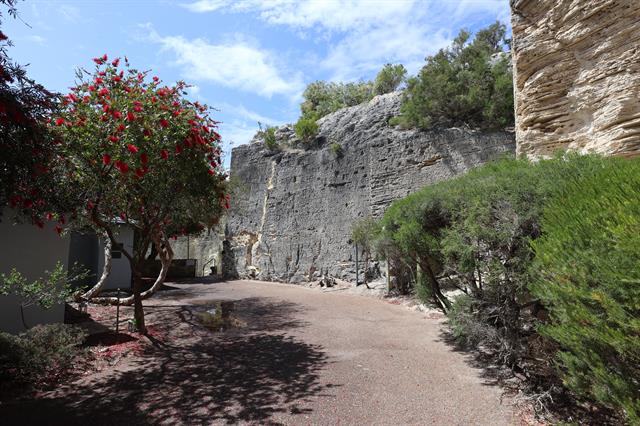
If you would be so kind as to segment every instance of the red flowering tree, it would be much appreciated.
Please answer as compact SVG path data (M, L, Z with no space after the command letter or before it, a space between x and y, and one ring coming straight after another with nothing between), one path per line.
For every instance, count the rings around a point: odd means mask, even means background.
M50 119L50 126L57 135L57 158L50 165L50 175L62 190L55 201L61 208L69 213L68 222L73 227L89 227L104 235L111 244L118 243L118 224L126 224L137 231L133 250L121 250L130 263L134 281L132 297L121 299L106 299L111 302L133 303L137 329L145 333L142 300L152 294L163 282L172 258L170 238L179 232L185 233L215 224L229 203L225 191L225 177L220 162L220 135L215 131L217 123L208 117L208 107L184 99L186 85L182 82L167 87L157 78L131 68L126 58L110 61L105 55L94 59L96 66L94 72L78 71L77 84L63 100L61 111ZM145 256L153 244L163 265L160 274L149 290L142 292L142 268Z
M46 178L47 170L45 165L52 154L53 148L44 121L55 106L55 96L28 77L23 67L13 62L8 55L8 48L12 45L6 35L0 30L0 217L6 204L14 208L17 213L24 218L30 219L39 226L43 226L42 214L45 210L45 201L48 197L47 193L51 188ZM15 16L16 12L14 0L0 0L0 7L6 8L9 14ZM0 11L0 21L5 17Z

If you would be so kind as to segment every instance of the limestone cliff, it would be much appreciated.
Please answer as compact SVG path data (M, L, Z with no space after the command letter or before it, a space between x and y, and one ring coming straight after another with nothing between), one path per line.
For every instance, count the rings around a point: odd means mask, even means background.
M483 133L469 130L449 129L434 131L402 130L388 126L388 119L399 113L400 99L398 92L376 97L368 103L334 112L319 121L319 136L307 149L286 149L275 152L267 150L261 141L235 148L231 155L231 178L240 182L241 190L233 204L227 226L227 234L231 247L227 247L225 255L235 258L234 267L239 276L251 275L260 279L293 282L311 281L324 274L347 280L354 279L354 248L348 244L353 223L366 216L380 217L391 202L431 183L454 176L498 156L514 154L515 143L513 134L508 132ZM280 142L295 139L291 127L282 127L276 133ZM335 153L330 147L335 143L341 146L341 153Z
M630 156L640 154L640 0L511 0L512 13L514 76L516 103L516 129L519 152L535 157L546 156L558 148L615 155Z

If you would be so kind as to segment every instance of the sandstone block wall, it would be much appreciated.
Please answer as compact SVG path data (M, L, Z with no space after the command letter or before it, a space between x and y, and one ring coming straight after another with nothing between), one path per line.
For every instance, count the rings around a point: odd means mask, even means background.
M380 217L391 202L432 183L455 176L496 157L513 154L515 150L514 134L509 132L483 133L469 130L449 129L434 131L402 130L388 126L388 120L399 113L400 94L394 93L373 98L369 103L337 111L319 121L319 136L309 149L292 149L276 152L269 152L260 141L235 148L231 155L231 178L241 183L240 195L236 195L227 224L228 245L224 253L233 259L235 272L240 276L254 276L259 279L292 282L314 281L324 274L347 280L355 279L354 248L348 244L354 222L366 216ZM295 139L291 127L283 127L276 133L279 141ZM333 142L341 145L341 153L336 155L330 147Z
M557 149L567 149L582 152L596 152L609 155L633 156L640 153L640 0L512 0L513 54L516 106L516 131L519 153L535 157L547 156Z

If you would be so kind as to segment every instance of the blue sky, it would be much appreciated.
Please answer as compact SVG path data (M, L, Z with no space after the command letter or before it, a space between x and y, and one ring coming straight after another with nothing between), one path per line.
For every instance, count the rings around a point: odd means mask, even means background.
M18 3L20 19L5 18L3 30L15 44L9 55L19 63L28 64L28 74L49 89L64 92L73 84L75 68L92 66L91 58L106 53L111 57L127 55L133 66L140 69L151 69L166 82L182 79L193 85L191 96L219 109L214 117L222 122L220 132L224 140L225 164L229 163L230 147L249 142L259 123L274 125L295 121L299 114L299 105L305 85L316 80L353 81L372 78L384 63L403 63L413 75L424 62L426 56L447 45L462 27L474 31L498 20L509 23L508 0L313 0L307 1L273 0L28 0Z

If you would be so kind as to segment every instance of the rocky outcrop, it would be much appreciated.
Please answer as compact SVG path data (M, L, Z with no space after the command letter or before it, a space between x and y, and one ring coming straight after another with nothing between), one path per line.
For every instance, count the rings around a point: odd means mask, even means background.
M349 243L352 227L357 220L369 216L379 218L391 202L429 184L455 176L500 155L512 155L515 150L514 135L509 132L486 133L461 129L446 129L434 131L404 130L388 126L388 120L399 113L400 94L393 93L376 97L368 103L338 111L319 120L319 137L304 149L285 149L274 152L267 150L261 141L234 148L231 160L231 178L240 188L232 206L227 225L227 234L235 262L235 269L240 276L252 276L258 279L297 282L317 280L324 276L354 280L354 248ZM296 138L290 127L282 127L276 133L279 143L293 144Z
M516 127L518 152L535 157L547 156L557 149L565 149L614 155L629 156L640 154L640 1L634 0L511 0L512 12L514 70L516 103Z

